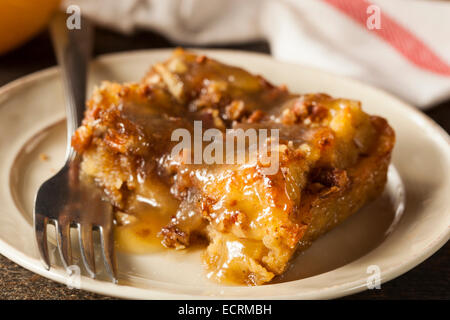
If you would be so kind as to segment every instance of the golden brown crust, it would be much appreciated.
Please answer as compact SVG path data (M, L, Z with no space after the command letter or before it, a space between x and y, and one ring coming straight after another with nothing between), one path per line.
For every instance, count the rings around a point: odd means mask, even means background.
M155 65L140 83L122 84L106 82L96 89L88 104L84 121L73 137L72 144L83 156L82 173L92 177L106 190L114 206L130 215L139 216L138 202L143 199L152 206L149 214L166 217L168 223L158 232L164 245L180 249L190 246L196 239L208 237L210 243L203 257L210 277L219 281L257 285L265 283L284 271L295 250L304 250L318 237L345 219L382 192L395 138L393 131L384 119L366 115L357 101L333 98L325 94L296 95L289 92L285 86L274 86L261 77L253 75L239 68L228 66L203 56L198 56L178 49L168 61ZM170 139L173 129L184 128L192 132L194 120L202 120L203 128L232 129L279 129L280 144L274 152L278 152L280 169L274 174L266 174L263 169L267 164L259 160L251 165L194 165L185 162L184 155L173 158L169 154L174 144Z

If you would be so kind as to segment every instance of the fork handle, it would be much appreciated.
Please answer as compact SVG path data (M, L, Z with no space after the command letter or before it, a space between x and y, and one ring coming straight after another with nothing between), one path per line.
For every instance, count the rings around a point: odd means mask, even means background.
M70 143L71 138L75 131L81 124L84 114L85 108L87 77L87 71L92 49L92 37L93 35L92 26L88 20L81 18L80 29L69 30L66 24L67 15L62 12L57 12L49 24L54 49L62 77L65 95L65 99L67 122L67 138L66 161L72 160L76 154Z

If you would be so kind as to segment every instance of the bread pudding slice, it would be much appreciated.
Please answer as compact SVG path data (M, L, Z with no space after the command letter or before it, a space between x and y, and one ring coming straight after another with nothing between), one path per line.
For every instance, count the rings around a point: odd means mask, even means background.
M307 249L316 238L334 227L381 193L386 182L386 175L395 138L393 131L384 119L364 113L358 101L333 98L325 94L292 94L283 86L276 86L261 77L203 56L177 49L166 62L155 64L141 82L124 84L104 82L88 101L84 122L72 138L72 145L83 156L82 175L94 179L105 191L117 212L117 231L126 226L143 237L153 232L165 247L183 249L204 241L208 244L203 257L210 278L223 283L260 285L283 273L295 251ZM215 129L222 146L228 138L251 129L256 133L257 141L269 146L269 162L264 152L247 141L244 148L246 162L196 163L192 161L194 150L185 148L173 153L178 143L171 134L179 128L195 137L195 124L201 122L203 130ZM277 141L266 135L260 132L277 132ZM199 146L203 155L209 146L203 140ZM277 160L277 170L269 173L266 169L274 164Z

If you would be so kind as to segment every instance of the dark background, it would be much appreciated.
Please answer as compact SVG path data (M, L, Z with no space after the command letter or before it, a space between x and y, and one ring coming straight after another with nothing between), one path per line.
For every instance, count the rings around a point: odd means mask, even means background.
M405 274L382 285L380 290L368 290L343 299L445 299L450 300L450 243L448 243L431 257L421 264ZM31 272L19 266L0 255L0 299L110 299L106 297L75 289L68 289L65 285L54 282ZM47 32L44 32L25 45L7 54L0 57L0 86L27 74L56 65L50 39ZM95 35L94 55L115 52L142 49L172 47L177 46L160 35L145 31L138 32L132 36L125 36L97 27ZM425 112L448 132L450 131L450 101L446 101ZM242 50L270 53L269 45L262 41L237 45L217 46L217 48L237 49Z

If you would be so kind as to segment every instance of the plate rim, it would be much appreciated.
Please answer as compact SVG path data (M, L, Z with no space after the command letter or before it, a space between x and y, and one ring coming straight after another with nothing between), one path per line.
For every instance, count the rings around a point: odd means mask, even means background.
M371 90L378 95L382 95L393 100L400 106L420 119L450 146L450 135L432 119L408 103L388 92L375 86L367 84L349 77L336 74L316 68L290 62L280 61L267 54L231 49L186 48L187 50L205 53L232 54L261 57L270 61L308 70L345 81L351 85L363 87ZM105 295L126 298L131 296L135 298L172 299L212 299L230 299L226 296L188 296L178 293L169 293L149 288L142 288L125 285L118 286L102 281L85 278L83 282L81 289ZM60 283L65 283L64 273L53 267L49 272L41 266L38 260L25 254L9 245L0 236L0 253L10 260L35 273ZM427 259L443 246L450 238L450 227L446 233L442 233L433 239L433 245L416 256L387 270L382 271L381 284L389 281L410 270ZM34 72L18 78L0 87L0 98L21 87L36 81L44 81L48 77L58 76L59 66L55 66ZM324 299L335 298L367 290L366 283L358 280L344 284L318 289L316 298ZM103 54L96 57L92 62L108 62L115 59L122 59L134 54L170 54L174 48L160 48L158 49L143 49ZM263 299L300 299L306 297L295 296L268 296ZM248 299L254 297L233 297L233 299ZM111 288L120 288L120 290L108 290ZM139 294L133 294L129 289ZM2 104L0 99L0 113ZM332 272L338 268L327 272Z

